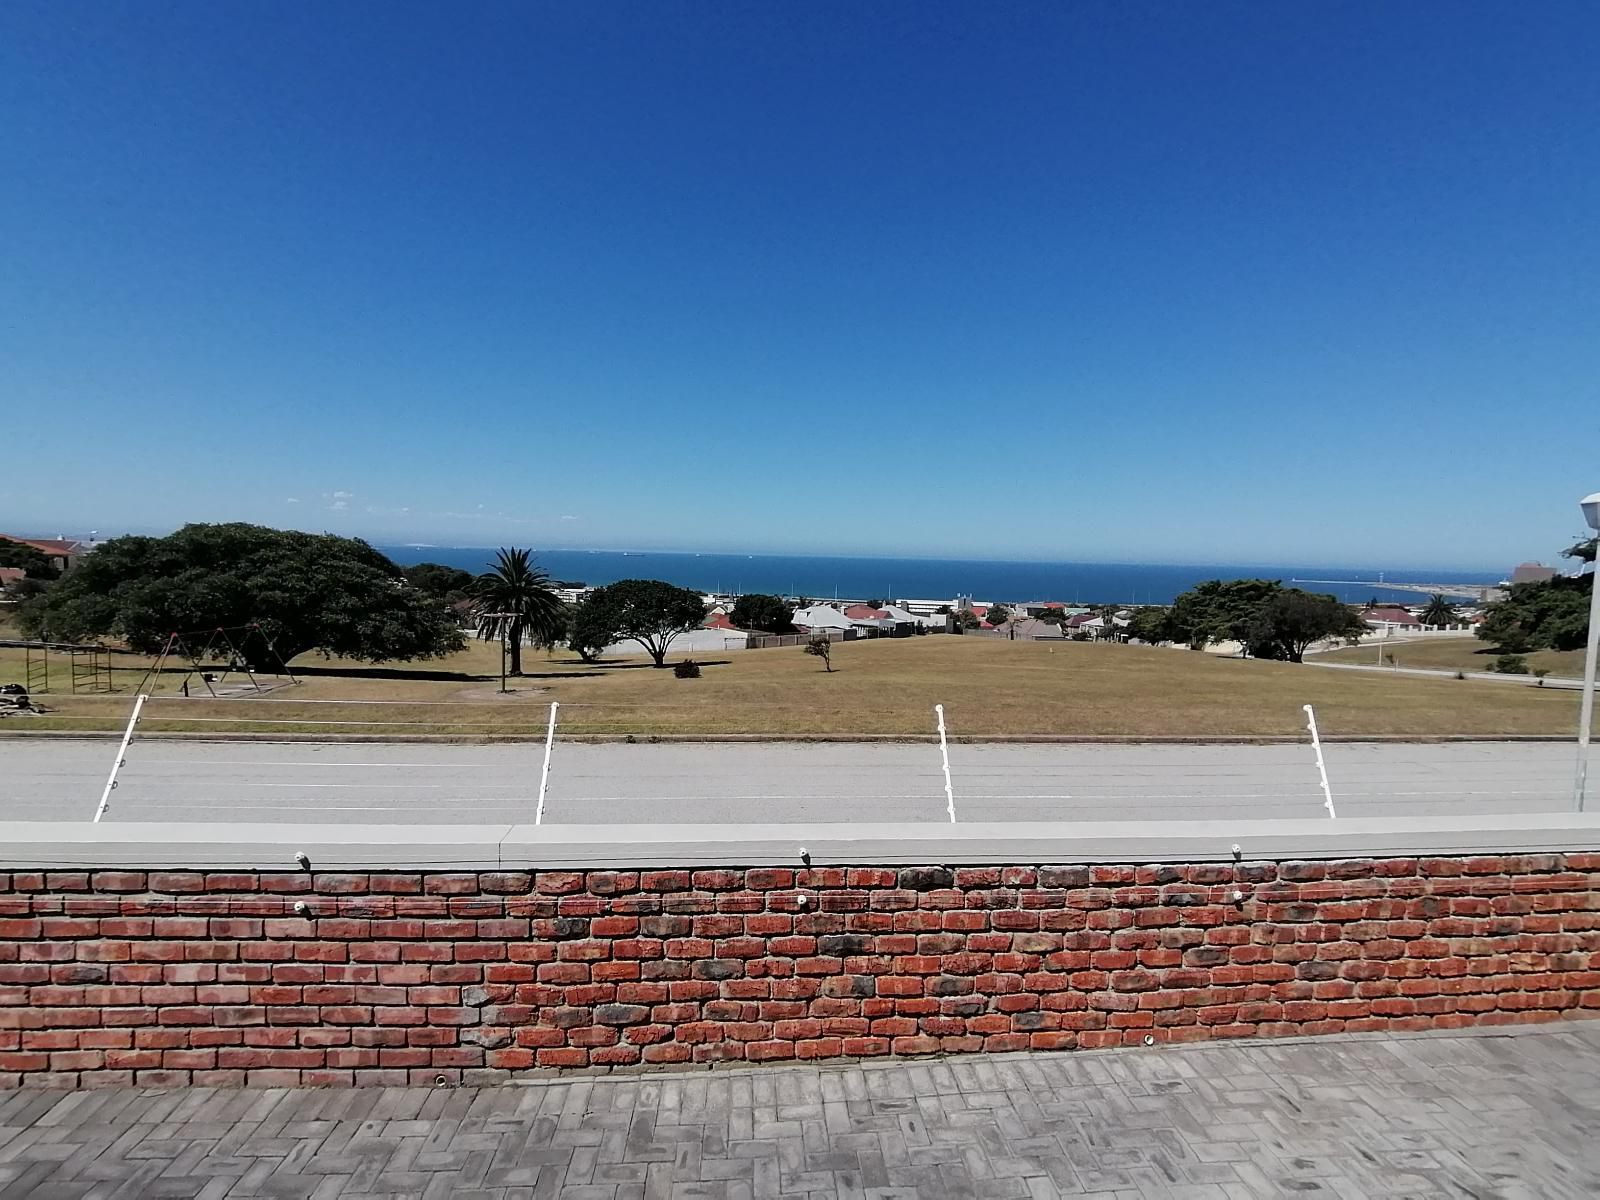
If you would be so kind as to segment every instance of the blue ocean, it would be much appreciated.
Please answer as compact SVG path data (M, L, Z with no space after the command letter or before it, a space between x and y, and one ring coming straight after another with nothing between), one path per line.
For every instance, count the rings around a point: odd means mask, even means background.
M1497 583L1494 572L1453 570L1410 571L1367 565L1200 564L1196 565L996 561L948 559L846 557L597 550L537 551L537 564L556 580L594 586L626 578L652 578L703 591L722 593L761 592L817 599L949 599L962 594L977 602L1057 600L1072 604L1164 604L1202 580L1220 578L1363 581L1356 584L1303 583L1308 590L1330 593L1352 604L1371 599L1418 602L1419 594L1378 587L1377 581L1408 583ZM402 566L428 560L477 572L485 570L496 552L490 547L378 546Z

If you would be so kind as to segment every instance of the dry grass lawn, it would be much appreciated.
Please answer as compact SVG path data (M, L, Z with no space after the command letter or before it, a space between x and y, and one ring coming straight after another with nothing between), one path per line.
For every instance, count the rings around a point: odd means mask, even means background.
M1383 647L1384 663L1400 667L1470 671L1490 671L1502 651L1474 637L1455 638L1451 637L1398 643ZM1544 669L1553 677L1582 678L1584 650L1564 651L1541 650L1525 655L1530 671ZM1314 656L1316 661L1375 664L1378 652L1375 646L1369 646L1338 650Z
M498 695L499 649L482 642L439 662L376 667L310 657L294 664L303 681L250 699L175 698L182 668L163 673L141 726L147 730L349 734L451 734L461 737L542 736L550 700L559 701L564 734L930 735L934 730L933 704L943 703L954 736L1294 736L1304 731L1303 703L1315 704L1320 726L1329 735L1565 734L1575 725L1577 698L1573 692L1318 669L1294 664L1227 659L1181 650L1075 643L1057 645L935 636L837 645L831 674L798 647L701 655L703 677L685 680L636 658L586 666L569 654L530 653L512 695ZM148 659L117 655L117 696L49 695L49 717L7 719L3 728L107 729L121 727ZM21 677L20 651L0 650L0 683Z

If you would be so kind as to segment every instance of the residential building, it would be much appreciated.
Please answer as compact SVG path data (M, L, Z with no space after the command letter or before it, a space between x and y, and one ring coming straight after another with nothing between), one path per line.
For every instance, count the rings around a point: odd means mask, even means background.
M76 558L92 550L96 543L67 538L49 539L29 538L0 532L0 540L7 540L31 547L39 551L49 558L57 569L64 572L70 570Z
M841 633L854 627L852 621L837 609L825 604L816 604L797 610L790 619L797 629L803 632L834 632Z

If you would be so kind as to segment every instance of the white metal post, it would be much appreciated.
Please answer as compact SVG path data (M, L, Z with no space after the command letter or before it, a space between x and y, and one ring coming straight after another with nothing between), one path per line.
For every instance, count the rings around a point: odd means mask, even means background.
M551 702L548 726L536 811L536 825L542 824L542 820L553 745L553 737L557 720L558 702Z
M936 704L935 711L937 716L944 780L944 789L946 794L948 816L951 823L956 823L956 815L948 756L944 710L942 704Z
M137 697L130 717L93 819L95 823L100 822L108 807L111 793L117 786L117 774L125 762L125 756L144 704L148 696L142 692Z
M1308 719L1308 726L1314 748L1321 784L1325 799L1325 807L1331 819L1337 816L1330 787L1319 733L1312 706L1308 704L1303 707Z
M1591 598L1585 668L1578 735L1578 759L1575 786L1575 806L1578 811L1585 810L1586 792L1586 781L1596 679L1597 648L1600 644L1600 559L1598 559L1591 573Z

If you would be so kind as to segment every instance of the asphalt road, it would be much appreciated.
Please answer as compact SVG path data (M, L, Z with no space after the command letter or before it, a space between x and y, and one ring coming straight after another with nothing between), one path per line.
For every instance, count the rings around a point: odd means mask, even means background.
M346 744L134 741L107 820L361 822L393 824L522 822L534 819L543 751L539 745ZM555 823L947 820L945 784L938 745L808 743L558 744L554 750L544 820ZM1316 759L1310 746L998 745L951 745L950 774L958 818L974 820L1170 819L1312 817L1325 813ZM1340 817L1563 811L1570 806L1575 748L1559 743L1339 744L1324 747L1330 784ZM117 749L110 740L0 739L0 820L90 819Z

